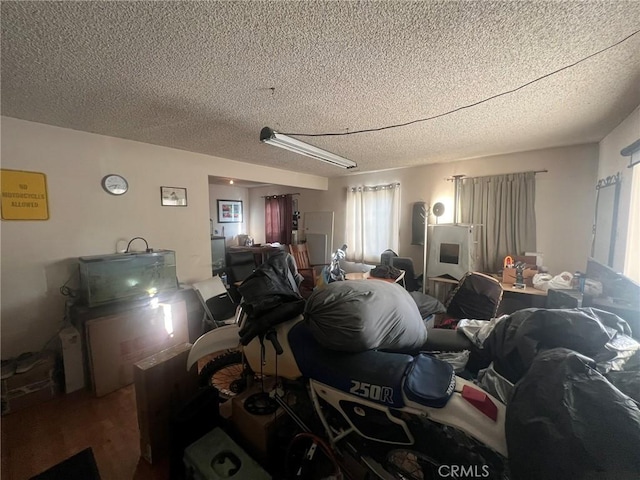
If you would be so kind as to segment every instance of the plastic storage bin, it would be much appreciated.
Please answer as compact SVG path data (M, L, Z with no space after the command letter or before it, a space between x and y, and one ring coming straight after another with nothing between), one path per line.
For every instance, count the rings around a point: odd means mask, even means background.
M271 480L271 476L220 428L216 428L186 448L183 459L185 466L185 476L187 480L224 480L228 479L239 480Z

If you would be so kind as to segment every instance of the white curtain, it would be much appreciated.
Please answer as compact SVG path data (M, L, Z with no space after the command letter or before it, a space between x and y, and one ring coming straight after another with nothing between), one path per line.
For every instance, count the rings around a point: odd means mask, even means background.
M460 194L461 222L480 225L480 253L482 257L482 272L497 272L502 268L504 257L508 255L521 255L525 252L536 252L535 183L535 172L522 173L483 177L465 178L461 181Z
M389 184L374 186L361 186L349 188L347 194L347 240L347 258L352 261L375 264L380 263L380 254L388 248L398 252L399 236L400 184Z

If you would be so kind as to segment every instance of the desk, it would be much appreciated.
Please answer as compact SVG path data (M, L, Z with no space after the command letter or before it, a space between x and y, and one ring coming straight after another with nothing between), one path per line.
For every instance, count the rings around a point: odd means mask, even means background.
M256 245L252 246L229 246L228 249L231 252L249 252L253 253L255 258L260 260L256 262L256 266L258 266L263 263L264 263L269 254L281 251L281 248L268 245Z
M527 308L546 308L547 292L527 286L523 289L514 288L513 284L501 283L503 290L503 298L498 310L498 315L514 313L516 311Z
M503 300L513 299L515 302L506 302L504 311L517 309L516 301L522 308L526 308L532 306L544 307L544 298L541 298L547 296L547 292L527 286L522 289L514 288L513 284L501 283L504 293ZM429 294L437 299L444 304L449 296L450 291L458 285L459 281L446 278L436 277L429 277L428 280L430 283ZM513 303L510 307L509 303ZM433 285L433 290L430 289Z
M547 297L547 292L542 290L541 290L528 286L524 288L515 288L513 284L501 283L504 292L510 292L524 295L541 296Z

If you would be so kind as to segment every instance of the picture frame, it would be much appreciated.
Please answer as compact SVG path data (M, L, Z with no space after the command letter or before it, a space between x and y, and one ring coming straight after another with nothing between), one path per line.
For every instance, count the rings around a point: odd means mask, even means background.
M188 205L187 198L187 189L180 187L160 186L161 198L161 206L172 206L185 207Z
M225 200L217 199L218 223L243 223L243 202L238 200Z

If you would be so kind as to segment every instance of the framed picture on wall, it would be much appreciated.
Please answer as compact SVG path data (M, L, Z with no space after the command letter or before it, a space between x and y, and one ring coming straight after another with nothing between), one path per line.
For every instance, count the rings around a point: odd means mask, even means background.
M218 223L243 223L243 202L235 200L217 200L218 216Z
M176 187L161 186L161 206L187 206L187 192L186 188Z

